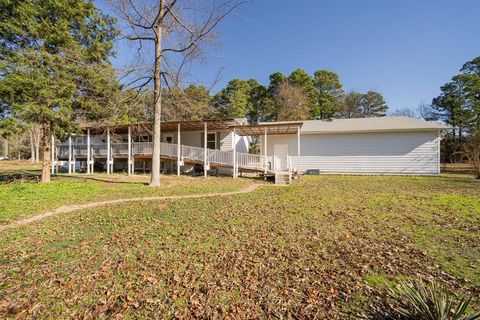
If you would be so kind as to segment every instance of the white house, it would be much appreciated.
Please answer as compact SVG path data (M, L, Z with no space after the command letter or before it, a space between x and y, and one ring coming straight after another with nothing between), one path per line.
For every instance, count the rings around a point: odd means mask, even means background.
M324 173L375 174L405 174L432 175L440 173L440 142L444 131L451 128L436 123L404 117L380 117L374 118L273 122L248 125L244 119L163 122L161 129L161 157L163 171L179 173L195 166L206 174L209 169L216 169L216 173L226 173L235 176L240 172L255 172L290 182L292 172L302 173L312 169ZM125 126L85 128L85 135L72 135L69 140L57 145L52 156L52 172L64 161L70 173L80 169L88 173L105 169L109 173L115 171L125 171L130 174L136 171L149 171L152 155L151 123ZM252 136L260 137L260 154L249 154L249 142Z
M269 134L261 136L261 151L267 158L272 170L285 170L290 167L295 170L301 172L311 169L318 169L320 173L387 174L411 174L428 175L440 173L440 143L443 131L450 128L436 123L405 117L377 117L376 118L338 119L323 121L317 120L294 122L260 123L265 129L272 125L285 128L277 134Z

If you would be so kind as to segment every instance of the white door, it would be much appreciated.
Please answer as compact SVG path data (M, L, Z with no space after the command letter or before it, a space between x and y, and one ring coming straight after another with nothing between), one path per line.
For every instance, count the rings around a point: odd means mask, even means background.
M275 144L274 147L274 170L287 170L287 165L288 145L286 144Z

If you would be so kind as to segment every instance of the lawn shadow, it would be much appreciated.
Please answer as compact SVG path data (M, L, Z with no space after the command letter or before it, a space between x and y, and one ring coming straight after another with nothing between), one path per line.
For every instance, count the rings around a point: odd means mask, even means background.
M86 180L95 181L114 184L135 184L146 185L150 184L148 182L134 181L130 181L114 180L107 178L103 178L96 176L91 176L71 175L66 176L64 175L57 175L54 177L66 179L71 179Z
M40 181L41 177L41 172L36 170L37 171L20 171L0 172L0 184L15 183L32 182L36 183Z
M12 171L0 172L0 184L21 183L39 183L41 179L41 170L32 170L30 171L26 170L24 171ZM52 175L52 178L59 180L71 180L75 179L80 180L88 180L116 184L137 184L148 185L148 182L134 181L129 181L113 180L108 178L104 178L93 176L68 175L60 174Z

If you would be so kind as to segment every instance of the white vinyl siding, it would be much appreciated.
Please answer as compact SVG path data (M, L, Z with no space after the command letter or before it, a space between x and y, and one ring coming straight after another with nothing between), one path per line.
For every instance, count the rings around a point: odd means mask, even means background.
M228 151L233 149L232 139L233 135L234 134L230 131L224 131L220 132L220 139L221 143L220 146L220 150L224 151ZM249 142L247 137L243 136L236 135L236 151L239 152L244 153L248 153L249 151Z
M318 169L324 173L345 173L410 174L438 174L439 155L438 146L439 141L436 131L419 131L415 132L352 133L348 134L301 134L301 156L297 158L297 135L268 136L268 156L272 156L274 144L288 143L288 150L294 168L303 171L310 169Z
M181 144L190 146L199 147L203 147L203 135L204 131L181 131ZM232 140L232 132L228 130L216 131L218 130L212 130L207 133L217 133L217 149L224 151L229 151L233 149ZM247 137L242 137L237 135L237 152L241 152L248 153L249 144ZM175 134L175 141L176 139L176 131Z
M229 131L221 131L220 134L220 150L224 151L228 151L232 150L232 133Z

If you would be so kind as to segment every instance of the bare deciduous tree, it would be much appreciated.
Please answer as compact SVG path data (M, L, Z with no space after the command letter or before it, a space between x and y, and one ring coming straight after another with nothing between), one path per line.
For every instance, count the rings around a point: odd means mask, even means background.
M480 180L480 132L475 132L469 136L464 144L462 148L462 153L467 159L471 167L476 178Z
M393 111L391 112L390 113L391 116L402 116L412 118L417 118L417 115L415 111L407 107L403 108L401 108Z
M32 124L29 129L29 141L30 145L31 159L30 159L32 163L37 163L39 160L39 152L42 133L41 132L40 126L37 124Z
M422 119L426 120L427 121L432 121L437 120L437 118L431 104L429 104L422 102L418 107L418 113Z
M3 138L1 139L2 143L2 155L4 159L8 159L9 155L9 145L8 140L7 138Z
M280 121L301 120L305 120L309 119L310 111L310 101L308 96L301 87L286 82L279 84L278 91L274 98L277 106L277 119Z
M177 88L170 89L163 92L163 103L164 101L162 119L168 121L191 120L201 120L215 117L217 110L213 107L211 102L212 98L206 88L202 86L195 86L191 85L185 89Z
M123 78L132 80L127 83L132 87L142 90L153 82L154 98L153 129L153 148L151 178L150 186L160 186L160 133L162 84L171 87L178 86L183 69L194 60L202 57L203 46L215 37L214 30L221 21L236 8L247 1L239 0L212 0L208 1L186 0L108 0L123 23L123 35L125 39L136 43L138 56L137 63L126 70ZM153 69L151 63L145 63L145 60L152 56L153 50Z

